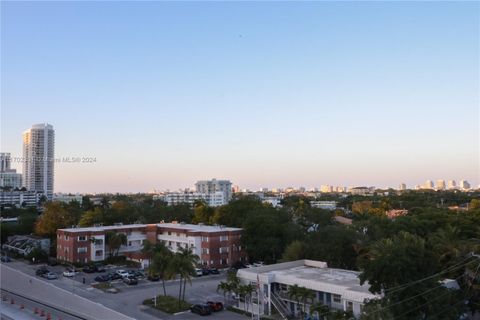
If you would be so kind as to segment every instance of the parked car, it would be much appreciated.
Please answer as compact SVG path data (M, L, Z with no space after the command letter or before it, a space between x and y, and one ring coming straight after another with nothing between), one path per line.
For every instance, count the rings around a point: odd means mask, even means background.
M210 268L209 271L210 274L219 274L219 270L216 268Z
M58 278L56 274L52 272L48 272L41 275L41 276L49 280L57 279Z
M207 305L196 304L191 306L190 310L192 313L196 313L203 316L204 315L210 315L211 313L210 307Z
M202 268L202 275L209 275L210 273L208 268Z
M97 263L94 263L93 265L95 269L95 272L104 272L106 271L105 267L101 264Z
M144 278L144 273L139 270L129 270L128 273L131 276L133 276L137 278Z
M129 274L126 270L121 269L119 270L118 270L115 272L123 278L129 275Z
M49 270L44 266L41 267L36 270L36 274L37 276L41 276L49 272Z
M50 266L54 266L58 265L58 263L57 259L53 258L48 258L48 260L47 264Z
M222 302L219 302L207 301L206 305L208 305L210 307L211 311L215 312L222 311L224 307Z
M160 280L160 276L156 274L151 274L147 276L147 278L148 280L153 282L158 281Z
M98 282L107 282L111 280L111 278L107 275L102 275L95 277L95 281Z
M11 262L11 261L10 257L6 256L1 256L0 261L3 262L7 262L5 263Z
M63 272L63 276L66 277L73 277L78 274L78 271L77 271L73 269L67 269Z
M137 285L138 283L138 279L137 281L136 277L132 276L127 276L123 278L124 283L125 283L129 285Z
M83 272L88 273L92 273L96 272L96 268L94 266L90 265L89 266L85 266L83 269Z
M203 274L203 273L202 269L198 268L195 268L194 273L193 275L199 277L197 276L202 276Z
M117 273L113 272L109 273L108 276L109 276L111 280L115 280L122 279L122 276Z

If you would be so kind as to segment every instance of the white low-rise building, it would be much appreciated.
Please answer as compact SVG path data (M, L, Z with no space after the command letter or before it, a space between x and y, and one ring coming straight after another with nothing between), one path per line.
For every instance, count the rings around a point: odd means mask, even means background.
M53 196L53 201L57 201L65 203L67 203L67 204L73 201L77 202L81 205L82 204L83 196L79 194L71 194L59 193L55 193Z
M227 201L224 192L219 191L219 192L206 193L192 192L175 192L167 193L163 195L158 197L154 197L154 199L161 199L166 202L169 206L181 204L186 204L193 205L197 201L204 201L208 206L214 207L221 206L227 204Z
M314 208L318 208L328 210L335 210L337 206L337 202L335 201L321 201L313 200L315 201L310 201L310 206Z
M274 309L284 317L300 314L301 306L288 295L289 287L295 285L309 289L314 292L314 300L307 302L306 310L309 310L310 305L315 302L324 304L332 309L350 311L357 317L361 314L363 304L368 300L380 298L380 296L370 293L368 282L360 286L359 272L340 269L328 268L325 262L309 260L299 260L295 261L238 270L237 276L243 284L253 284L257 289L248 310L253 310L261 315L271 315ZM243 308L243 302L239 301L238 308Z
M12 190L10 191L0 191L0 206L14 206L18 208L23 207L36 207L44 194L40 192L34 191L24 191Z

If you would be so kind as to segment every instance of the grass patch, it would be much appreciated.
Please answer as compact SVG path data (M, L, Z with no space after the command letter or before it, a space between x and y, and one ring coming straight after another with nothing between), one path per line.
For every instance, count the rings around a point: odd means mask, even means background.
M103 283L99 283L92 285L93 287L100 290L105 291L108 289L112 288L114 287L110 284L112 283L106 282L101 282Z
M178 299L170 296L165 296L161 295L157 297L157 306L154 305L154 299L148 299L143 301L143 304L167 313L173 314L179 312L185 311L190 309L191 304L185 301L180 301L180 305Z

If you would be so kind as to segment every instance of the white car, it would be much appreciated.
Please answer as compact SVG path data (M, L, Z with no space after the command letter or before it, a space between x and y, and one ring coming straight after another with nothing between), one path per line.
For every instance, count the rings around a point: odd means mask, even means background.
M71 269L68 269L64 271L63 274L64 277L73 277L79 273L79 272L76 271Z
M118 270L115 272L123 278L129 276L129 274L126 270L120 269L122 270Z
M195 267L194 275L198 277L198 276L202 276L203 274L203 273L202 269L196 268Z

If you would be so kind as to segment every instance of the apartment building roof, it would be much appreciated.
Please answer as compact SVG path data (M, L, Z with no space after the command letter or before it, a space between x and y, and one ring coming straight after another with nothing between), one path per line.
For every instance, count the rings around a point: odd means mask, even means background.
M361 285L358 277L360 273L356 271L346 270L342 269L328 268L325 262L309 260L299 260L295 261L245 269L238 270L238 277L252 281L256 281L258 276L261 282L266 283L271 283L275 282L290 285L298 284L299 286L308 288L314 290L328 292L341 295L347 299L354 301L362 302L366 299L373 299L379 297L370 292L368 283Z
M198 224L198 225L193 224L177 223L160 223L156 224L157 227L162 228L176 229L187 230L194 232L210 232L233 231L241 231L241 228L235 228L216 225L215 226ZM132 224L122 225L117 225L105 226L83 227L79 227L58 229L65 232L75 232L79 233L86 232L98 232L115 230L120 229L133 229L144 228L148 226L148 224Z

